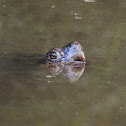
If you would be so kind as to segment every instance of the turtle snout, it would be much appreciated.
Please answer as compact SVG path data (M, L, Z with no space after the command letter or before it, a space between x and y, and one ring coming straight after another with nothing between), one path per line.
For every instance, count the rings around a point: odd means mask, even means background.
M77 61L85 61L85 56L83 51L80 51L75 55L74 60Z

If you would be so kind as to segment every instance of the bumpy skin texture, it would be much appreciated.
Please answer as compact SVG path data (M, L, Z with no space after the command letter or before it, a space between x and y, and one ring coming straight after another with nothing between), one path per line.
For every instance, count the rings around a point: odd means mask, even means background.
M47 62L57 63L58 62L64 63L68 62L81 61L85 61L85 58L83 49L79 42L75 42L77 41L70 43L62 48L54 48L49 51L44 57L44 60Z

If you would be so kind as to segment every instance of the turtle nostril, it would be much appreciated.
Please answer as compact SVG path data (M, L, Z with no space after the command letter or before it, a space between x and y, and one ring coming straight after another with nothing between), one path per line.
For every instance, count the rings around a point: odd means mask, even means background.
M75 41L74 44L76 45L80 45L79 42Z

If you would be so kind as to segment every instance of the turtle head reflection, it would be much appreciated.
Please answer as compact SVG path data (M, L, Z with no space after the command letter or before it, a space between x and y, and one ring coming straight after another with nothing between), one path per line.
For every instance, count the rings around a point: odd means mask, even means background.
M51 73L53 77L57 77L57 76L62 74L62 75L68 79L68 81L70 81L72 83L76 81L80 78L83 73L85 68L85 64L84 63L76 64L75 63L71 65L68 64L66 65L61 64L63 65L59 64L49 64L48 69L49 67L49 72Z

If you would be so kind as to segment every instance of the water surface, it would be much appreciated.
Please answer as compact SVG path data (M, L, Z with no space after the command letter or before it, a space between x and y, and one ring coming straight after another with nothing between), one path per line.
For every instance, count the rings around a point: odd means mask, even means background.
M9 1L1 0L0 3L0 125L3 126L93 126L122 126L126 125L125 115L126 117L126 35L126 2L122 0L94 0L91 2L86 2L83 0L75 1L77 0L61 1L56 0L52 1L44 0L38 1L32 0L13 0ZM51 48L56 47L61 47L73 41L79 41L85 50L86 59L90 64L84 68L81 68L73 71L79 75L71 79L67 74L71 72L64 70L60 72L51 73L49 68L43 65L36 65L36 61L42 58L45 53ZM57 67L56 71L61 71Z

